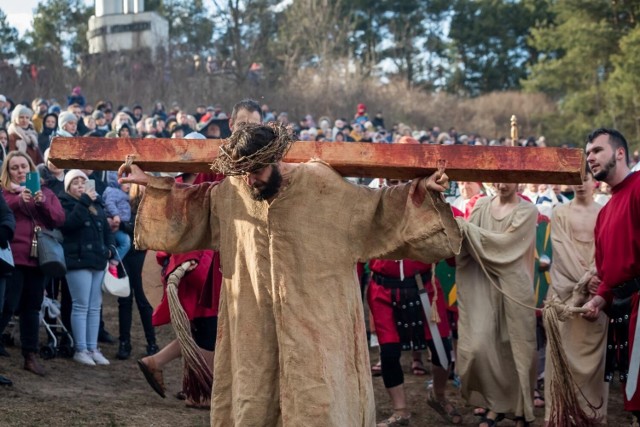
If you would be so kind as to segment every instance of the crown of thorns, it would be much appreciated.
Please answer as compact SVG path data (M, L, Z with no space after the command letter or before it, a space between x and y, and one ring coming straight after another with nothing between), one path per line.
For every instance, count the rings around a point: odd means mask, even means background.
M248 124L243 126L237 130L228 138L227 142L220 146L217 158L213 162L211 166L212 169L227 176L236 176L254 172L264 167L278 162L285 156L291 145L294 140L288 128L277 122L272 122L264 125ZM274 139L263 147L251 154L242 156L238 153L237 146L246 146L248 141L254 137L255 130L260 127L266 127L270 128L274 135Z

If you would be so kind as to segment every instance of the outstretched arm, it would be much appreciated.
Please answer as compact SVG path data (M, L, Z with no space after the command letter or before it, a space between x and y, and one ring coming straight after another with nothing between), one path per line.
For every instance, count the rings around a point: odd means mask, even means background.
M219 246L219 224L216 206L214 202L217 184L207 182L197 185L191 185L176 183L173 178L148 177L148 180L133 178L138 182L146 182L146 190L139 207L135 223L134 242L137 249L147 249L162 250L171 253L180 253L194 250L215 249Z
M118 180L119 184L126 183L144 185L148 185L149 180L151 176L147 174L138 166L134 164L130 165L122 164L118 171Z

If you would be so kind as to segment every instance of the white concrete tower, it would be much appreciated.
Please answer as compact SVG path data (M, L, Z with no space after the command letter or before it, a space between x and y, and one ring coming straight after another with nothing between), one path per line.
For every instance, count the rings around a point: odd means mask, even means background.
M89 53L96 54L111 51L150 49L154 56L160 48L166 49L168 45L168 22L156 12L144 12L144 0L95 0L95 15L89 19L87 36L89 43Z

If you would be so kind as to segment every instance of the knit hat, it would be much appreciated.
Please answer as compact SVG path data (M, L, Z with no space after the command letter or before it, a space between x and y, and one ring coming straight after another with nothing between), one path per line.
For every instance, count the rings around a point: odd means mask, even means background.
M78 169L72 169L74 170L70 170L65 174L64 183L64 187L65 191L68 191L68 189L71 183L74 179L78 177L82 177L86 180L88 180L88 178L86 174L80 170Z
M99 110L95 110L92 114L93 119L95 120L104 119L105 117L104 113L103 112Z
M76 122L76 124L78 120L76 116L72 112L66 111L60 114L58 118L58 126L60 130L64 130L64 127L67 123L72 122Z
M33 115L33 111L25 105L20 104L16 106L12 112L11 117L11 122L15 124L16 126L18 123L18 119L20 115L28 115L30 119Z

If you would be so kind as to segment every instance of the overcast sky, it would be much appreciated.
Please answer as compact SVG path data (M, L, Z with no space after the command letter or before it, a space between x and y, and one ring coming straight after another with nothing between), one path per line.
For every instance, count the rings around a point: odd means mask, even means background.
M38 0L0 0L0 8L4 11L7 16L9 24L14 27L17 28L21 35L30 27L33 11L36 7L38 3Z
M8 18L8 22L19 31L21 35L30 27L33 13L39 2L39 0L0 0L0 8L4 11ZM89 4L93 4L93 0L85 0L85 3Z

